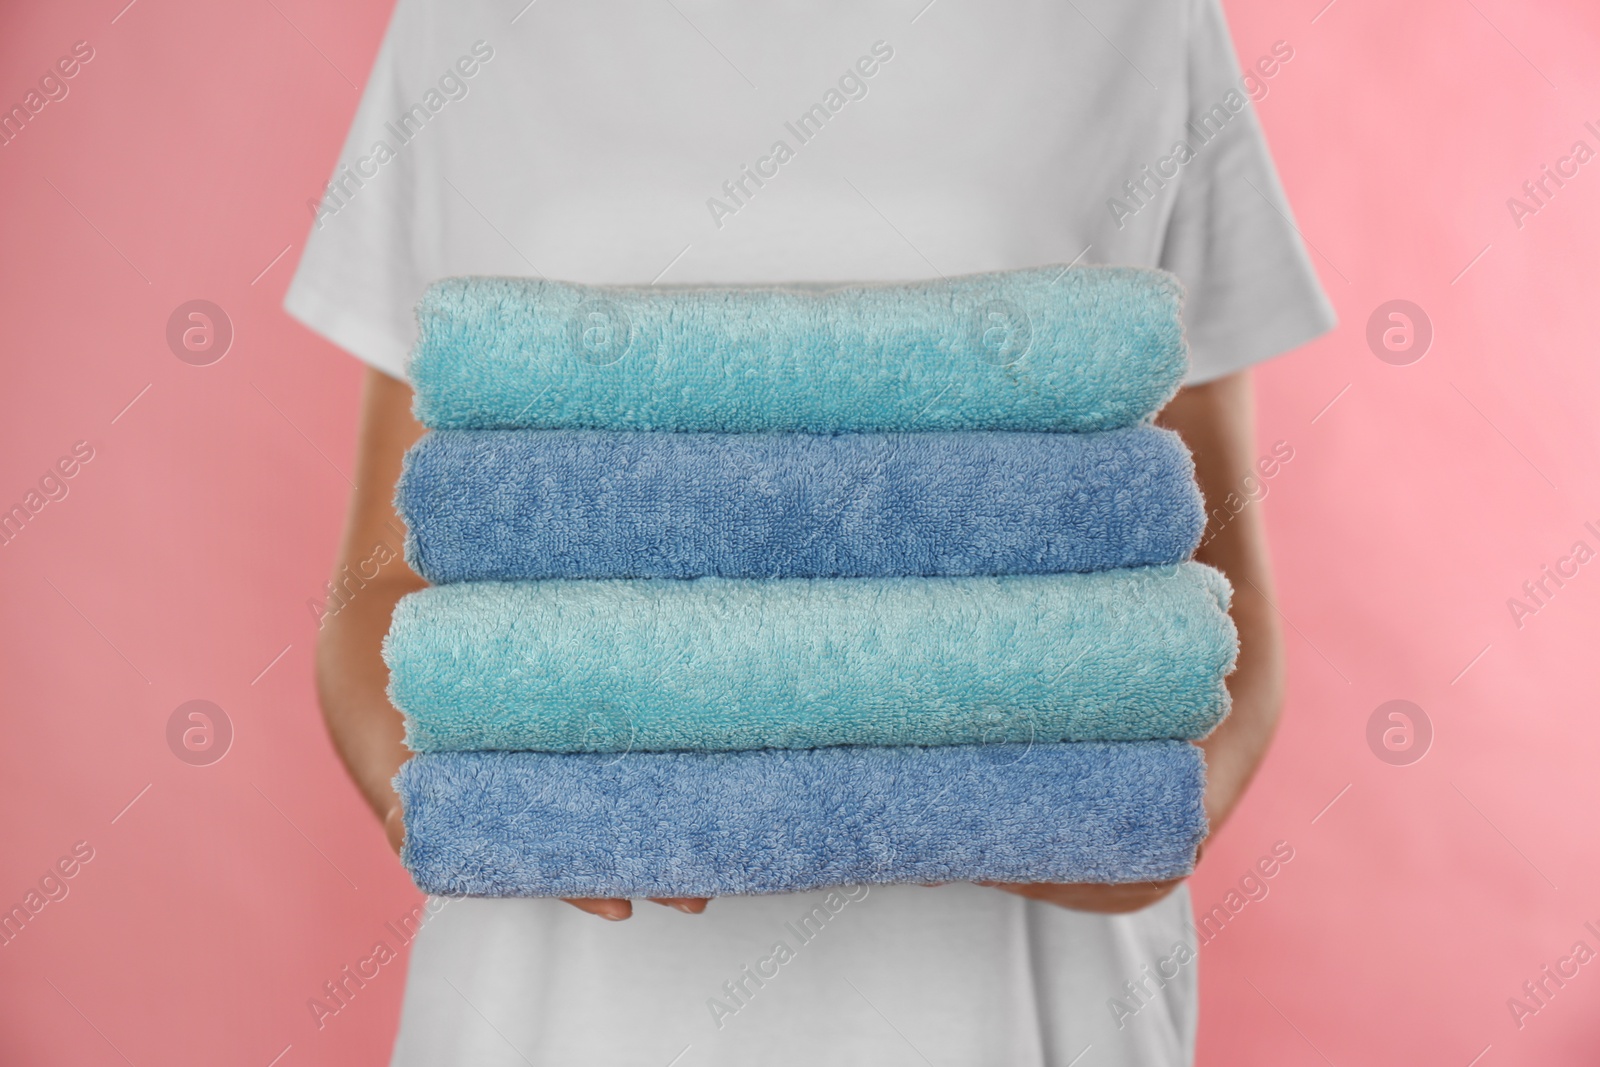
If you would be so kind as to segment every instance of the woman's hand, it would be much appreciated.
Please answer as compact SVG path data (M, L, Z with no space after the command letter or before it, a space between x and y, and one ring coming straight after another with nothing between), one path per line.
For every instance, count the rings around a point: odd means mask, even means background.
M1261 509L1247 502L1234 514L1226 503L1231 493L1237 502L1249 499L1243 480L1249 474L1254 485L1262 483L1254 441L1254 409L1248 371L1182 389L1156 421L1180 434L1194 456L1197 478L1210 516L1196 559L1219 569L1230 579L1234 592L1230 613L1239 631L1240 650L1236 671L1227 679L1233 707L1224 722L1200 744L1208 761L1205 806L1212 835L1225 823L1238 803L1265 754L1277 724L1283 699L1285 666L1281 635L1270 599L1273 586ZM1113 885L1005 884L995 888L1079 910L1119 914L1149 906L1172 892L1183 879L1160 882Z
M333 582L335 590L325 609L317 646L316 670L319 699L330 736L353 781L380 821L391 847L399 853L405 832L401 801L391 783L410 753L404 743L403 718L387 698L388 671L380 652L396 603L405 595L427 585L403 560L405 526L393 503L405 451L426 431L411 415L412 391L406 384L370 368L365 381L354 490ZM632 903L623 899L576 899L567 901L585 912L615 921L631 917ZM705 910L707 900L699 898L662 898L656 902L694 915Z
M1174 879L1165 881L1122 884L1092 884L1006 883L984 882L977 883L1029 898L1076 910L1112 914L1126 913L1141 910L1152 905L1170 894L1184 879Z

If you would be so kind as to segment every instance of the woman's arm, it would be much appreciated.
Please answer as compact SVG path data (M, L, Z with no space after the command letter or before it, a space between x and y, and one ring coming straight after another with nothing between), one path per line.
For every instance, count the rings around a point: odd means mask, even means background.
M1282 639L1270 600L1273 588L1261 509L1247 505L1225 522L1209 522L1196 558L1226 573L1234 588L1231 615L1239 631L1240 649L1237 668L1228 680L1233 710L1202 745L1209 768L1205 804L1213 834L1224 824L1243 794L1269 746L1283 703L1285 669ZM1210 515L1231 493L1245 498L1244 476L1255 473L1253 392L1247 371L1181 390L1156 421L1180 434L1194 455L1197 479ZM1075 909L1122 913L1142 908L1168 895L1180 880L1116 886L1025 884L999 886L1009 891Z
M380 651L395 605L401 597L426 585L401 556L404 524L392 503L405 452L425 431L411 415L412 391L405 383L370 369L365 379L358 447L356 481L334 578L343 604L324 617L317 648L317 683L320 702L331 738L353 780L384 826L392 848L401 848L404 830L399 798L391 783L409 753L403 742L403 719L387 698L388 671ZM632 912L627 900L572 900L578 908L609 919L626 919ZM675 899L658 901L688 912L703 911L705 900ZM388 558L371 578L375 558ZM374 552L382 544L388 551Z
M1207 811L1214 834L1234 811L1265 755L1278 723L1285 695L1286 665L1283 639L1273 602L1276 598L1262 509L1249 504L1221 523L1208 521L1205 540L1195 558L1219 569L1230 579L1234 592L1230 613L1239 631L1240 649L1236 671L1228 680L1233 709L1220 726L1202 743L1208 766ZM1210 514L1216 512L1231 493L1248 500L1244 477L1260 478L1254 432L1254 396L1248 371L1182 390L1157 421L1179 433L1194 453L1198 480Z
M404 453L425 431L411 416L409 386L370 368L364 381L354 488L334 572L337 600L331 598L319 632L316 666L319 699L331 738L356 786L383 823L391 845L398 851L404 836L399 801L391 781L409 753L403 742L403 719L387 698L388 671L380 652L396 602L403 596L426 585L401 556L404 525L392 503ZM381 543L389 548L375 577L365 578L361 570Z

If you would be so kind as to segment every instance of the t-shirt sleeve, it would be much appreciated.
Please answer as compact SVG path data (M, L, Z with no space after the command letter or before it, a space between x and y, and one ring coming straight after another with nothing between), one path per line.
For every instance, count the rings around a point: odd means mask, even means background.
M1189 58L1189 125L1184 134L1195 155L1183 167L1161 254L1161 266L1179 276L1187 289L1183 316L1190 347L1190 383L1212 380L1291 350L1331 329L1336 321L1295 224L1240 71L1219 0L1193 0ZM1293 71L1276 70L1277 78ZM1228 107L1243 101L1236 112Z
M386 121L405 112L407 104L398 73L405 45L395 32L403 13L396 9L331 180L316 210L307 244L285 298L285 310L308 327L375 368L402 380L415 331L414 309L433 273L425 267L429 257L426 212L419 210L419 189L430 185L422 153L402 147L390 156L371 151L381 141L392 146L393 136L384 129Z

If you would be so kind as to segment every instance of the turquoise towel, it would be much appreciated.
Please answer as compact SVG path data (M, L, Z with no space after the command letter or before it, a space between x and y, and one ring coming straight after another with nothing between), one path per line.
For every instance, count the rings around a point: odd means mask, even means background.
M815 750L567 756L526 753L449 753L414 757L396 776L408 830L401 858L423 892L441 895L606 897L756 895L854 884L987 880L1015 882L1134 882L1187 876L1206 828L1203 757L1197 747L1181 742L820 749Z
M418 306L419 336L409 369L419 420L433 428L627 429L684 431L1095 430L1131 425L1153 414L1174 394L1187 368L1177 280L1164 272L1134 268L1053 266L903 284L812 288L611 288L520 278L453 278L432 285Z
M421 590L398 603L384 648L393 703L407 716L407 742L418 751L492 749L564 752L694 750L1202 737L1225 715L1237 635L1226 612L1231 590L1220 572L1188 562L1176 566L1060 575L948 578L616 580L454 584Z

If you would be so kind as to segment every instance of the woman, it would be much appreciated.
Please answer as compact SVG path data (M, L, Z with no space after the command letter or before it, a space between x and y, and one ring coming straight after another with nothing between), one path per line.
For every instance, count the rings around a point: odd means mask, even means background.
M1260 511L1223 505L1257 466L1248 367L1324 332L1333 320L1293 226L1250 101L1292 67L1293 47L1282 41L1241 76L1217 0L1089 2L737 4L721 0L511 5L400 0L287 302L291 313L367 362L357 482L339 564L357 564L402 526L391 504L403 452L420 435L404 376L414 304L429 281L453 274L525 274L600 284L902 279L1056 263L1134 264L1171 269L1187 286L1185 320L1193 364L1189 383L1159 418L1188 442L1213 519L1198 557L1231 577L1241 649L1230 718L1205 743L1212 832L1225 822L1264 754L1280 709L1283 661ZM740 980L813 896L658 901L453 900L430 920L415 944L394 1064L1074 1064L1182 1064L1192 1062L1197 999L1188 893L1178 882L1132 886L879 887L852 901L765 983ZM318 672L325 717L350 773L398 847L403 827L391 779L406 755L379 648L395 601L423 583L396 559L323 623ZM1153 982L1146 967L1177 957L1177 974Z

